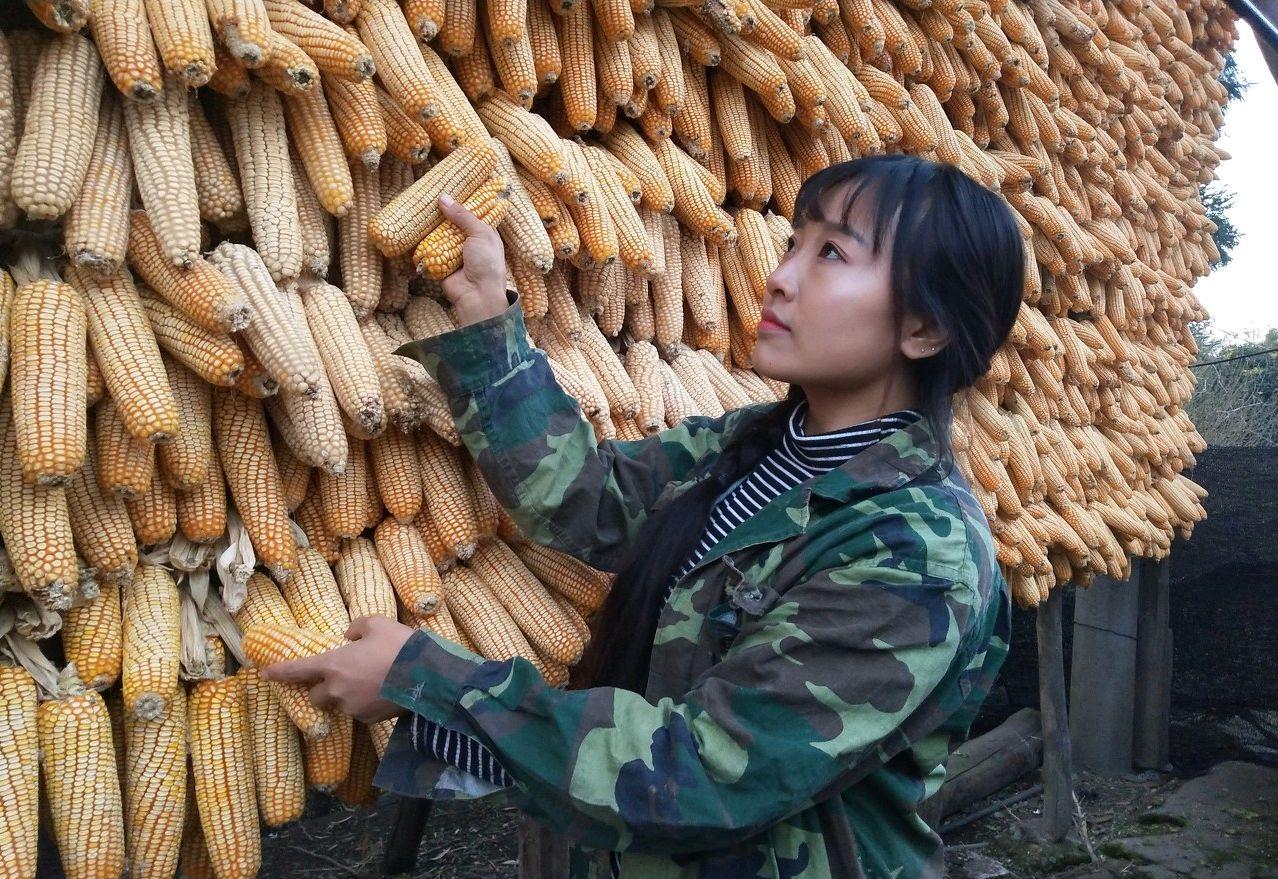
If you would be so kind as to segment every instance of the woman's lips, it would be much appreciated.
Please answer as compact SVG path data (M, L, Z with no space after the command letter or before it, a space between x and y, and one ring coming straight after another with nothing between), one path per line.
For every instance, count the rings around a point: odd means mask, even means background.
M762 313L760 321L757 328L757 332L789 332L789 327L779 320L775 314L770 309L765 309Z

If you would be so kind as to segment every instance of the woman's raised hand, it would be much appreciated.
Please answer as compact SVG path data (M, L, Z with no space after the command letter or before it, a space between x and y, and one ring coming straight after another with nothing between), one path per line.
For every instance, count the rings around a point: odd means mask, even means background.
M453 307L455 319L459 327L479 322L502 314L508 306L505 289L506 271L503 240L495 229L479 219L464 206L445 193L439 196L440 210L445 219L457 225L466 236L463 246L461 267L442 281L442 291Z

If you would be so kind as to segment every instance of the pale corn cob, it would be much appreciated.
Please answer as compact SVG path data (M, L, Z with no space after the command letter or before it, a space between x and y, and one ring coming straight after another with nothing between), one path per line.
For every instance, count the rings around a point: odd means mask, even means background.
M96 691L83 689L77 678L68 688L65 696L40 703L37 712L37 725L45 796L63 870L68 879L121 875L125 868L125 832L120 787L113 754L110 719L104 701Z
M395 428L386 430L370 442L369 447L371 468L383 506L400 522L409 523L416 517L422 506L424 497L423 484L413 438Z
M74 264L108 275L117 271L124 261L128 240L129 198L133 183L133 174L123 116L119 101L114 96L104 94L93 151L83 186L67 213L64 238L68 255Z
M99 484L103 490L124 498L139 495L146 491L150 484L155 460L155 446L136 439L127 430L116 409L114 402L108 398L101 401L95 409L96 460Z
M698 164L669 140L659 142L653 149L674 192L674 211L680 222L719 245L730 246L736 242L736 233L731 221L717 205L696 170Z
M389 516L375 529L374 540L379 558L400 600L408 610L416 616L425 617L435 612L442 598L442 586L432 558L418 529L412 524L402 524Z
M259 561L269 569L276 580L284 580L296 567L296 545L287 523L288 519L277 467L271 449L269 436L260 403L229 390L217 388L214 399L214 429L220 462L237 509L241 515Z
M569 555L531 542L524 542L513 546L514 551L538 580L554 593L568 601L584 615L589 616L602 606L612 584L609 575L599 572Z
M377 555L373 542L361 536L342 541L334 568L334 574L351 620L366 616L382 616L392 619L397 619L394 589Z
M4 747L0 749L0 839L5 840L6 852L5 876L14 879L35 876L38 835L39 807L38 801L39 745L37 734L37 689L31 675L19 665L0 665L0 725L5 730Z
M182 311L144 289L141 297L142 305L158 344L168 354L194 372L204 381L214 385L232 386L245 368L244 355L230 336L212 331L200 325Z
M383 400L393 425L406 432L412 432L427 416L426 403L407 368L409 361L394 354L396 346L376 321L366 319L360 325L361 332L372 356L381 382Z
M508 149L513 158L531 174L554 188L565 186L569 179L562 142L545 119L529 112L503 93L495 92L476 107L477 111L489 133Z
M299 567L297 575L281 585L280 589L297 624L302 628L310 629L332 638L339 639L344 638L350 619L332 570L318 550L312 547L299 549Z
M29 106L32 86L41 53L53 36L40 28L9 32L8 39L13 86L14 113L17 127L20 134L24 124L26 110Z
M257 669L245 667L235 675L241 679L246 697L257 805L262 821L269 827L277 827L295 820L301 816L305 803L306 788L301 747L296 729L287 716L276 693L261 680Z
M14 295L10 319L11 349L10 377L14 436L24 480L37 485L64 485L83 462L86 439L86 422L83 416L87 402L86 321L85 308L79 294L70 284L38 278L20 285Z
M91 8L89 0L26 0L26 4L38 20L46 27L59 33L77 33L86 25L90 16Z
M321 89L313 89L303 94L286 96L283 103L291 140L301 159L312 189L327 212L335 216L343 216L351 209L354 198L353 184L339 135ZM301 181L295 181L295 185L302 186Z
M633 418L638 409L639 403L638 393L619 360L594 322L583 318L580 347L600 381L609 402L610 410L626 418Z
M211 459L206 479L200 486L177 494L177 511L179 528L187 539L195 543L212 543L226 531L226 490L224 478L218 458L215 454Z
M370 168L377 168L381 155L387 150L387 129L378 105L376 87L371 81L349 82L338 78L325 76L323 80L324 93L336 127L348 157L361 163Z
M436 84L441 102L441 116L445 118L448 124L457 127L462 137L459 144L485 138L487 132L467 94L441 57L431 47L419 43L418 48Z
M235 61L226 48L220 43L214 43L214 62L216 66L206 84L209 89L233 99L241 98L248 93L250 80L248 70Z
M694 352L700 359L705 373L715 394L725 411L748 405L751 401L749 396L726 370L722 362L710 352L705 350L698 350Z
M655 433L664 427L665 418L661 379L658 364L659 356L655 347L650 342L638 341L628 347L625 357L625 367L638 393L638 409L635 417L640 430L645 434Z
M366 80L375 73L373 58L363 44L339 25L303 6L289 0L262 0L269 18L272 29L301 48L316 64L325 75L353 81Z
M170 710L162 717L153 721L131 716L124 717L126 764L124 782L124 797L126 844L130 874L141 877L171 876L177 868L182 835L187 783L187 703L185 691L179 686L174 690Z
M335 474L322 471L318 474L318 484L326 531L340 538L354 537L363 532L365 515L364 503L368 493L367 481L371 478L363 442L352 438L347 440L349 449L346 465L340 473Z
M67 278L82 296L87 317L88 333L99 360L107 389L116 403L117 411L131 434L150 443L165 443L177 434L179 411L165 373L160 351L136 288L127 272L105 280L93 277L87 271L69 266Z
M194 373L173 359L165 357L163 362L168 384L182 414L180 427L172 441L159 446L157 452L163 475L173 489L183 493L205 484L214 455L212 433L212 389Z
M575 630L542 586L508 546L500 541L491 541L480 547L471 562L472 568L499 600L532 644L554 661L572 665L580 658L583 645Z
M192 686L188 701L188 731L195 786L195 796L210 860L219 879L247 879L257 874L260 864L260 843L255 796L255 780L247 706L243 683L237 676L201 681Z
M668 426L675 426L686 417L702 414L697 403L668 364L664 360L659 363L659 368L662 374L666 422Z
M669 214L674 208L674 195L670 181L652 149L632 127L626 124L619 124L612 129L605 141L608 150L639 179L642 193L642 204L650 209Z
M280 434L303 460L329 474L340 474L347 466L349 447L340 409L328 380L324 377L314 397L285 392L268 400L266 406Z
M432 519L449 549L459 558L468 559L474 551L479 535L473 500L459 453L438 437L431 434L421 434L417 445L419 462L423 480L423 494Z
M273 30L270 34L270 46L266 62L256 70L257 79L266 84L281 95L294 96L313 90L320 79L319 67L297 44Z
M20 134L19 96L13 78L12 54L8 38L0 33L0 228L10 228L17 220L19 211L11 198L11 188L13 164Z
M244 337L267 369L280 383L281 389L313 397L324 377L323 368L313 339L310 334L301 300L297 292L279 288L272 279L272 274L258 252L246 246L223 241L210 255L209 260L236 288L243 290L254 313L254 320L244 331Z
M492 143L477 142L463 147L448 155L376 215L368 227L369 236L385 256L398 256L409 252L439 220L438 196L445 191L458 201L463 201L491 175L498 162L498 155Z
M245 202L256 248L276 282L292 278L300 272L302 259L300 228L284 116L279 97L272 89L260 83L254 83L245 97L228 103L227 108Z
M226 281L222 274L197 255L186 268L179 268L166 257L146 211L134 210L130 216L128 259L130 267L157 293L201 326L218 333L236 332L247 328L253 316L249 305L241 292Z
M84 465L76 472L66 491L69 518L76 551L86 563L95 568L105 591L107 583L116 582L130 577L138 557L128 514L120 497L103 489L99 483L95 449L91 446L87 449ZM77 662L88 686L96 687L95 676L84 664Z
M203 832L195 794L195 784L189 761L187 767L186 804L179 858L179 868L184 879L216 879L213 870Z
M643 223L623 186L618 179L610 154L597 147L587 147L583 150L585 159L599 186L599 191L617 230L618 254L624 264L633 271L646 276L650 275L654 257L649 246Z
M459 565L443 573L443 583L453 621L458 629L473 642L477 651L487 659L504 660L519 656L529 659L535 656L533 647L489 586L470 568Z
M499 173L509 185L510 206L500 226L514 246L513 255L542 274L550 270L554 260L554 250L538 210L534 205L518 174L509 152L498 142L494 141L493 145L498 151Z
M374 309L381 296L381 286L383 274L381 253L366 231L381 207L380 186L377 171L360 165L355 165L351 168L355 197L352 210L338 221L338 236L342 273L342 288L357 318L362 318Z
M437 87L417 48L416 40L398 3L393 0L364 0L356 20L360 40L369 50L382 83L408 115L419 120L434 116L439 112Z
M328 284L313 284L303 288L302 297L307 322L318 349L319 355L337 398L344 412L369 434L379 434L385 426L386 416L379 378L371 355L361 333L350 304L342 291Z
M168 77L165 88L155 100L147 102L125 101L124 114L135 181L152 226L165 257L178 266L187 267L198 257L200 249L200 218L188 114L188 101L181 84L175 77Z
M334 244L334 229L333 220L320 204L318 199L308 184L305 171L297 154L292 152L292 165L299 216L299 226L302 237L303 272L318 278L327 278ZM344 156L340 159L345 162Z
M745 369L733 368L730 373L734 379L746 393L751 402L758 403L774 402L778 398L768 386L757 374Z
M10 328L10 320L14 298L16 291L16 285L8 272L0 267L0 388L3 388L7 378L11 351Z
M91 157L96 133L103 82L103 74L94 45L76 33L52 38L42 53L35 72L24 126L12 166L11 198L31 219L55 219L70 208L83 184Z
M174 708L174 695L179 686L179 602L177 588L167 571L161 567L143 563L136 568L132 578L124 587L122 682L126 715L146 721L159 720Z
M325 14L332 20L341 24L348 24L355 19L362 7L364 0L324 0L323 6Z
M207 84L216 68L214 40L203 0L145 0L146 17L163 65L167 72L181 78L189 89Z

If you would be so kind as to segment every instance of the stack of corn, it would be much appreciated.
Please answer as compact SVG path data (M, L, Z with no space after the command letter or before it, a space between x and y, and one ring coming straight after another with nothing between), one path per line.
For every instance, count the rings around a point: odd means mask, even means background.
M0 469L0 730L0 838L16 841L15 876L32 875L35 749L43 746L50 813L69 876L118 872L116 857L140 874L250 876L258 870L257 827L296 819L309 786L361 803L388 732L315 710L300 690L260 682L256 665L338 645L350 618L377 613L429 628L492 658L525 657L557 686L580 655L609 581L573 559L524 541L500 509L458 440L440 387L396 346L454 328L438 283L461 263L461 233L437 213L436 195L447 191L500 231L531 335L599 438L640 439L685 418L779 398L787 388L750 369L765 279L786 247L798 184L815 169L857 156L902 150L955 165L1008 200L1027 243L1023 304L1011 338L978 386L956 397L955 448L998 538L999 557L1019 602L1033 606L1061 583L1127 575L1129 555L1161 556L1203 516L1203 490L1181 474L1205 445L1182 408L1193 391L1191 322L1206 317L1191 288L1216 256L1197 186L1213 178L1224 93L1216 79L1235 34L1224 0L589 0L325 0L321 13L298 0L43 0L26 0L42 25L0 32L0 225L27 250L0 279ZM66 255L41 261L29 246L56 237ZM87 770L114 743L118 772ZM88 825L77 807L107 802Z

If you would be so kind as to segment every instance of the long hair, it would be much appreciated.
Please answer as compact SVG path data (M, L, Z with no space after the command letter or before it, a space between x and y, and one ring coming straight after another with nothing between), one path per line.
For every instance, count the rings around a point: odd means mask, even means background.
M904 155L867 157L834 165L809 176L800 189L794 213L794 226L816 219L847 226L852 209L859 204L870 218L871 247L876 255L891 245L890 282L894 319L898 334L905 314L930 316L949 332L948 343L934 356L911 361L919 391L919 408L941 443L941 458L952 466L949 433L952 394L971 385L989 369L991 358L1010 332L1021 302L1024 266L1022 237L1006 203L953 167ZM744 422L719 455L704 465L697 484L647 517L621 565L595 627L594 636L573 682L645 691L652 643L666 588L700 540L716 498L780 443L790 415L805 398L801 388L792 385L788 398ZM822 213L823 196L842 186L843 215L829 218Z

